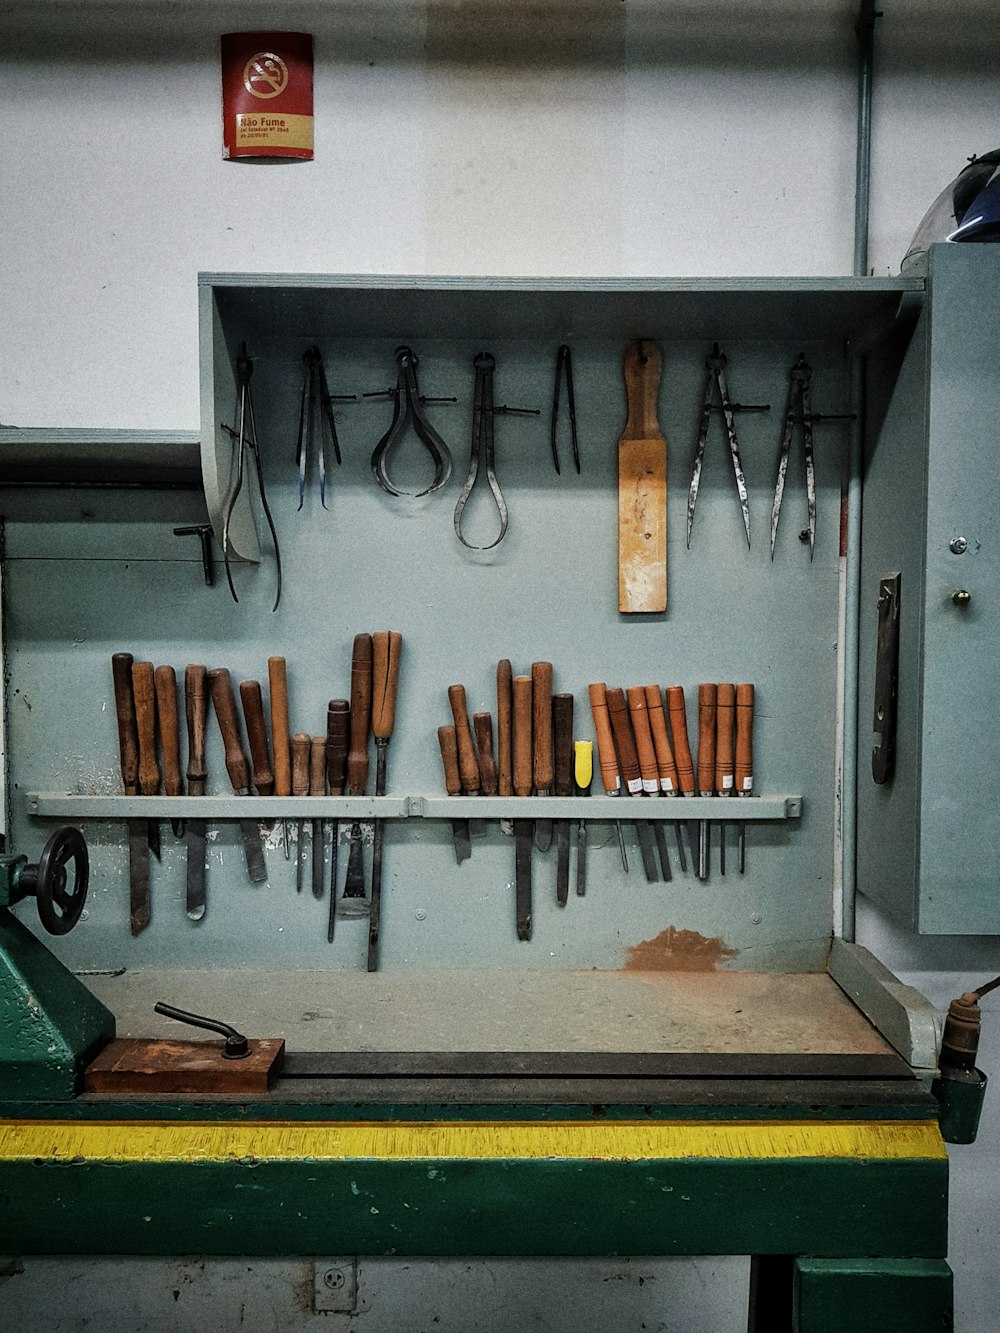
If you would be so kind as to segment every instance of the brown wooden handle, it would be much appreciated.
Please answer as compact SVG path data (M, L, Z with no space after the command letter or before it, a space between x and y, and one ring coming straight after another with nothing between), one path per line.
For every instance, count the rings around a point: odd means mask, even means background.
M277 796L289 796L291 792L291 768L289 718L289 707L286 662L285 657L273 656L268 658L269 698L274 769L274 791Z
M606 691L607 705L617 750L622 780L628 794L636 794L642 790L641 774L636 746L630 723L628 708L623 689L613 688Z
M607 706L605 683L594 683L589 685L589 696L597 740L599 763L602 781L606 793L612 794L620 791L621 781L611 724Z
M717 686L711 683L703 683L698 686L699 730L697 772L697 787L701 796L714 794L717 697Z
M499 796L509 796L513 794L512 749L512 668L510 660L504 659L497 664L497 746L498 792Z
M272 796L276 788L270 761L260 682L254 680L240 681L239 687L249 749L251 758L253 785L261 796Z
M666 691L666 697L679 789L683 794L691 794L695 791L693 764L688 736L685 701L683 687L669 687Z
M326 796L326 736L312 736L310 744L309 767L309 796Z
M354 636L352 657L350 733L350 746L347 763L347 776L350 795L364 796L367 784L369 763L368 754L368 738L372 693L373 647L371 634L364 633Z
M661 792L677 793L678 783L676 769L668 735L660 688L656 684L644 686L647 709L656 758Z
M199 664L188 664L185 669L185 707L188 753L187 773L189 795L204 795L207 775L205 743L208 703L206 668Z
M402 642L401 633L393 631L379 631L373 635L373 668L374 672L372 714L372 731L375 738L385 740L391 737L394 725Z
M530 676L519 675L512 678L513 717L512 740L512 782L514 794L518 796L530 796L532 791L532 768L533 758L532 735L532 681Z
M735 692L736 729L735 775L735 787L738 795L749 795L753 789L752 731L755 702L755 689L753 684L737 684Z
M332 700L328 703L326 750L327 779L331 795L343 795L346 780L346 768L350 739L350 703L346 700Z
M488 712L478 712L473 715L473 724L478 752L482 794L489 796L496 795L498 791L498 771L493 752L493 730L492 715Z
M659 772L648 713L644 687L629 687L626 693L637 751L643 790L654 795L659 789Z
M454 726L439 726L438 731L438 737L445 777L445 787L449 796L456 796L461 794L462 788L459 770L457 741L456 730Z
M554 741L554 793L558 796L571 796L573 792L573 726L574 698L571 693L561 692L553 696L552 712Z
M139 792L144 795L156 795L160 787L160 772L157 759L156 740L156 710L154 670L151 661L133 662L132 672L133 694L135 704L137 733L139 752Z
M454 684L448 687L448 696L457 737L460 773L463 789L466 794L473 795L479 794L481 787L481 777L470 727L465 688L459 684Z
M656 343L641 338L631 343L625 353L623 368L627 405L627 420L621 439L646 439L660 435L658 416L658 402L662 363L660 351Z
M552 792L554 773L553 754L552 718L553 665L546 661L539 661L532 664L531 670L533 709L533 779L536 792Z
M727 796L732 795L734 788L734 743L735 687L731 684L719 684L717 688L716 733L716 762L715 789L718 794Z
M241 742L234 695L230 674L228 668L216 668L208 671L207 676L212 701L224 746L226 768L233 788L237 793L248 791L250 784L249 767Z
M156 711L163 766L163 787L166 795L177 796L183 793L180 765L180 746L176 673L172 666L157 666L154 673L154 684L156 699Z
M138 780L139 758L132 676L133 656L122 652L112 655L113 687L119 740L120 762L124 791L126 795L138 795Z
M293 796L304 796L309 794L309 770L311 739L308 734L300 732L294 734L291 741L292 773L291 783Z

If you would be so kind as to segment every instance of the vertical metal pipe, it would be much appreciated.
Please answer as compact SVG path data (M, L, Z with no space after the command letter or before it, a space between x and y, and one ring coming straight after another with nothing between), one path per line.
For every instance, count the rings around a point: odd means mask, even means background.
M866 276L868 269L868 252L871 133L875 19L881 15L875 10L875 0L861 0L858 18L855 28L858 41L858 89L854 256L854 276Z

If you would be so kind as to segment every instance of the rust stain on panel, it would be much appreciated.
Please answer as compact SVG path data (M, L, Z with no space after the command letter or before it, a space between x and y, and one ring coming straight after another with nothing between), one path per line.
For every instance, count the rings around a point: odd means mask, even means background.
M736 956L737 950L727 947L721 937L707 937L695 931L675 928L672 924L655 937L628 948L625 966L626 971L715 971L722 960Z

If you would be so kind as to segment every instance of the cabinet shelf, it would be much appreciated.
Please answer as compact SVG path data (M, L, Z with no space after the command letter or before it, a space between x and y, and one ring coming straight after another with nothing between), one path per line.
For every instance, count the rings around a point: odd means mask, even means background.
M198 490L202 488L199 432L139 431L112 429L30 428L0 427L0 486L142 487Z
M392 795L380 797L242 797L221 795L198 797L83 795L54 792L29 792L25 797L28 813L37 817L95 819L200 819L212 822L250 818L381 819L531 818L606 820L710 820L714 822L766 822L800 818L803 801L800 795L776 795L742 800L699 797L673 801L630 797L460 797L413 795Z

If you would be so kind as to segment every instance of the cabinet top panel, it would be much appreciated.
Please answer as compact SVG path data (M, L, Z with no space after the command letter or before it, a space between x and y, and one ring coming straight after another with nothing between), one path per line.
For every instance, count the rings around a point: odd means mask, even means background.
M346 275L214 274L200 274L199 285L213 291L225 324L250 332L264 328L270 336L391 337L416 327L426 336L475 337L634 337L775 339L794 331L801 341L843 339L870 333L893 322L903 297L923 294L924 278L733 278L729 279L445 277L382 275Z

